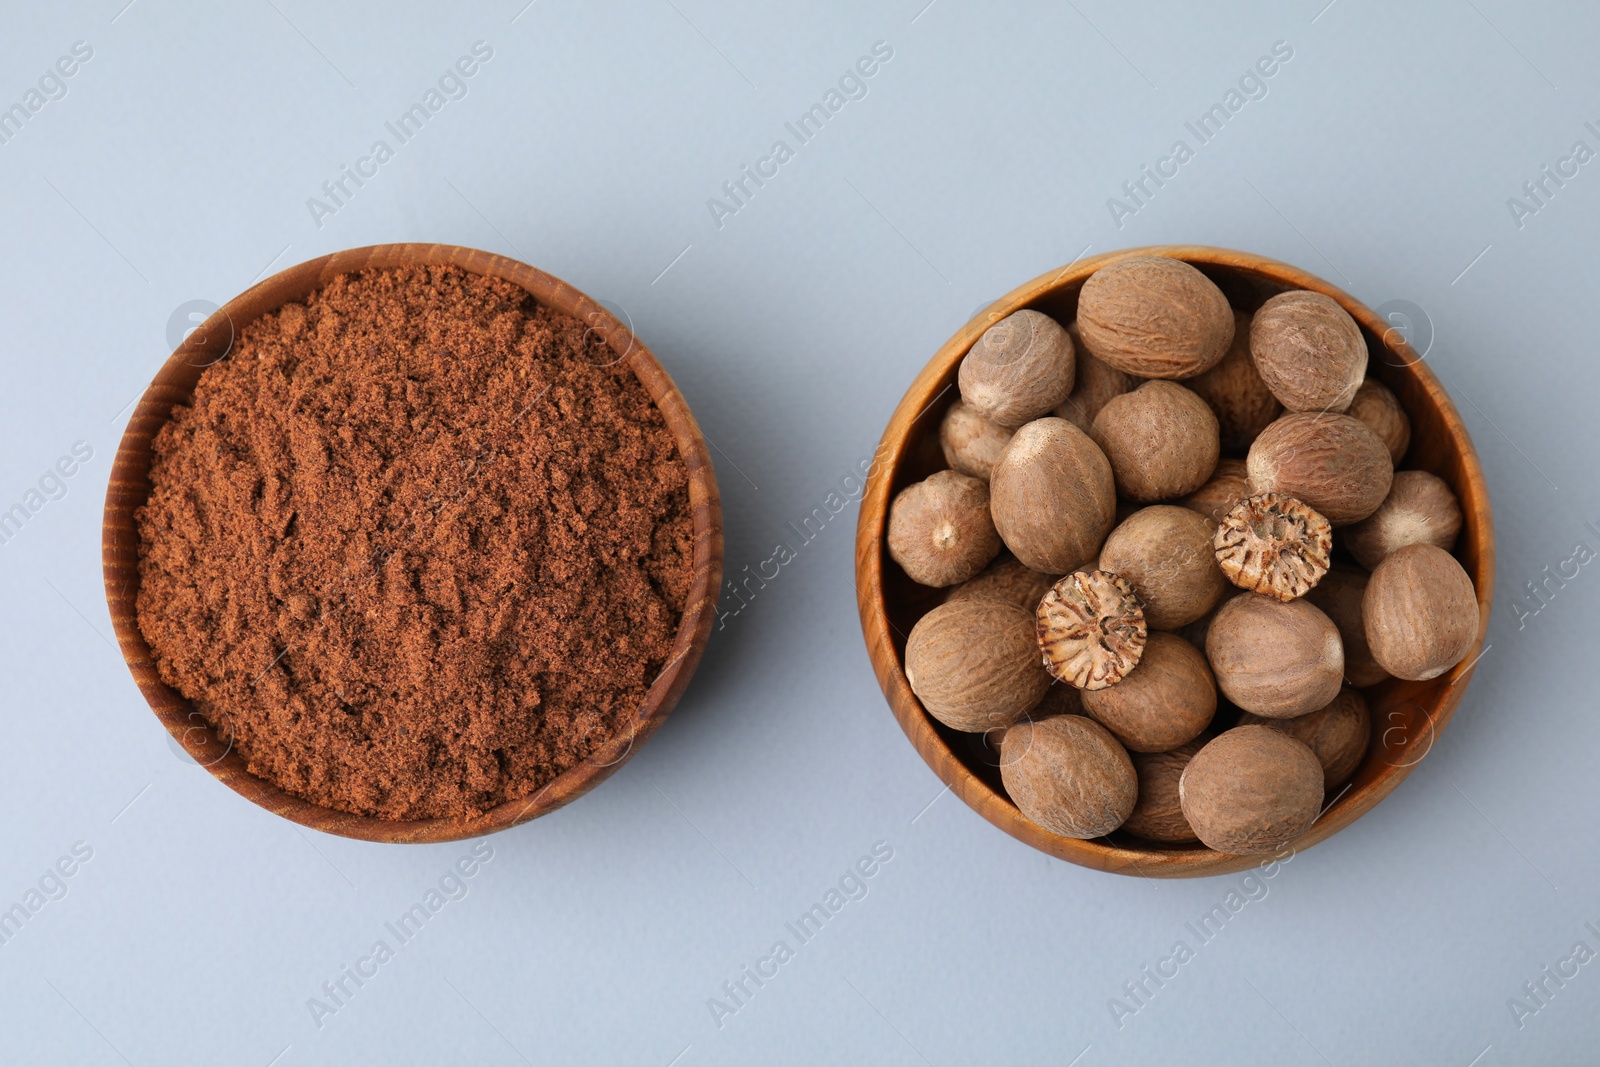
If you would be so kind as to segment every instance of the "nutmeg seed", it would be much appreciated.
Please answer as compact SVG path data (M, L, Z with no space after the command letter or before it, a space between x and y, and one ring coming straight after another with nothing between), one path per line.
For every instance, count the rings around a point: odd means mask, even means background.
M1240 501L1251 494L1246 463L1241 459L1225 457L1219 460L1217 467L1205 485L1182 499L1180 503L1204 516L1213 530Z
M1013 431L979 415L962 401L957 400L945 414L940 427L940 443L946 462L957 471L985 481L989 480L993 465L1011 438Z
M1065 573L1093 558L1114 523L1116 499L1111 465L1099 447L1082 431L1065 419L1046 417L1020 427L1002 453L990 476L990 506L995 526L1008 549L1029 568L1049 573Z
M1392 462L1398 465L1408 449L1411 436L1410 420L1393 391L1377 380L1368 378L1360 385L1346 413L1366 424L1384 442L1390 453Z
M962 360L957 376L962 399L977 414L1006 427L1015 427L1046 414L1066 399L1073 389L1075 370L1073 342L1061 325L1041 312L1025 309L1013 313L988 328Z
M1373 570L1390 553L1409 544L1424 543L1434 545L1448 552L1453 549L1462 524L1462 513L1455 495L1444 480L1426 471L1413 470L1396 472L1388 496L1373 514L1343 531L1343 544L1363 566Z
M1427 680L1443 674L1462 660L1476 641L1479 625L1479 608L1472 580L1458 561L1442 548L1429 544L1410 544L1386 556L1372 574L1363 597L1363 612L1368 643L1376 662L1396 677L1412 680Z
M1085 713L1107 728L1128 749L1135 752L1162 752L1196 738L1211 722L1217 707L1216 687L1204 656L1188 642L1174 634L1150 633L1140 662L1116 685L1082 692Z
M1282 602L1247 592L1222 603L1206 636L1206 653L1220 691L1241 709L1271 718L1289 718L1322 708L1336 696L1343 680L1344 650L1337 630L1325 614L1304 599Z
M1275 729L1306 744L1318 758L1324 772L1323 787L1329 791L1350 777L1361 764L1369 744L1371 732L1371 718L1367 702L1356 689L1346 686L1325 708L1290 719L1270 719L1246 713L1240 717L1239 725L1260 725Z
M924 585L942 587L966 581L984 568L999 552L1002 543L990 515L988 487L983 481L948 469L907 487L895 496L889 511L887 542L889 553L912 580Z
M1248 725L1228 730L1207 744L1191 759L1181 776L1179 788L1182 811L1201 842L1214 850L1232 854L1269 853L1301 836L1319 816L1323 792L1323 769L1313 751L1301 741L1264 726Z
M1076 349L1076 378L1073 390L1066 400L1054 410L1054 414L1067 419L1088 433L1095 417L1108 401L1140 385L1140 379L1112 367L1092 355L1080 342ZM1076 335L1076 324L1068 326L1069 334Z
M1169 751L1157 753L1129 753L1138 779L1138 793L1135 807L1121 827L1125 831L1152 841L1174 844L1192 842L1198 840L1182 811L1179 796L1179 783L1183 770L1205 743L1203 739L1197 739Z
M1253 442L1246 462L1253 492L1271 492L1293 497L1323 515L1335 528L1357 522L1373 513L1388 494L1394 473L1386 446L1363 422L1342 414L1290 412L1276 420Z
M1210 405L1218 420L1221 447L1224 452L1244 452L1259 433L1283 412L1282 405L1267 387L1256 367L1249 348L1250 314L1235 310L1235 329L1232 343L1223 358L1215 367L1186 381L1186 385Z
M1037 640L1047 672L1055 678L1086 690L1101 689L1121 681L1138 663L1145 647L1148 631L1140 603L1130 585L1118 575L1099 570L1073 572L1060 579L1042 599L1036 611Z
M1349 564L1335 563L1306 597L1329 617L1340 633L1345 657L1344 674L1350 684L1359 687L1372 685L1391 677L1372 656L1367 641L1361 605L1368 581L1367 573Z
M1209 479L1219 460L1218 419L1203 399L1181 385L1165 381L1151 381L1108 402L1094 420L1091 435L1110 461L1118 492L1134 501L1149 502L1179 498L1200 488Z
M1343 412L1349 407L1365 375L1369 352L1360 329L1352 317L1333 299L1321 293L1297 290L1281 293L1265 302L1255 315L1251 323L1250 348L1258 370L1268 388L1290 412L1320 411Z
M1219 363L1233 339L1234 315L1222 291L1195 267L1175 259L1158 256L1134 256L1103 266L1087 279L1080 290L1077 321L1081 338L1091 353L1115 369L1144 378L1178 379L1198 375Z
M992 562L985 570L952 591L946 602L969 597L980 596L998 597L1016 604L1032 614L1045 594L1056 581L1058 577L1029 569L1013 557L1005 556Z
M1001 775L1006 791L1021 812L1040 827L1063 836L1079 839L1099 838L1121 826L1136 805L1137 777L1127 753L1103 727L1080 715L1062 715L1035 722L1020 723L1008 730L1002 744Z
M1172 630L1189 624L1212 610L1228 588L1214 557L1210 525L1202 516L1186 507L1155 505L1138 510L1112 530L1100 552L1099 569L1120 575L1130 583L1142 604L1147 625L1154 630Z
M931 716L953 729L978 732L1012 724L1040 703L1052 681L1039 660L1033 616L1019 606L993 597L974 597L941 604L922 616L907 639L904 668L909 686Z
M1286 602L1302 595L1316 585L1329 568L1332 543L1331 526L1324 517L1293 498L1265 492L1247 498L1236 505L1215 531L1213 546L1220 570L1236 586Z

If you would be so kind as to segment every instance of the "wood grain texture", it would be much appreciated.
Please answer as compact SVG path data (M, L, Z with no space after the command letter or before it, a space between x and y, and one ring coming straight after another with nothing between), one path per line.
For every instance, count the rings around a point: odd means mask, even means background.
M902 665L906 636L920 616L939 601L939 591L916 586L888 558L883 544L889 502L899 489L945 466L937 441L940 419L957 396L956 375L961 358L986 328L1017 309L1032 308L1071 322L1082 282L1103 265L1135 255L1162 255L1186 261L1213 279L1237 307L1252 311L1274 293L1303 288L1332 296L1358 321L1369 349L1369 374L1393 389L1412 420L1412 443L1399 468L1429 470L1447 481L1460 500L1465 522L1455 554L1474 581L1480 608L1479 630L1471 652L1445 676L1425 682L1391 680L1364 691L1373 709L1373 743L1359 771L1294 848L1308 848L1351 824L1391 793L1428 752L1458 706L1481 651L1488 624L1494 584L1494 536L1487 483L1467 431L1439 380L1393 326L1347 293L1298 268L1260 256L1206 246L1154 246L1103 254L1040 276L999 299L963 326L934 356L908 390L885 430L861 505L856 548L856 581L863 632L878 681L902 729L938 777L979 814L1015 837L1054 856L1103 871L1153 877L1192 877L1236 872L1258 865L1264 857L1225 855L1197 845L1162 847L1121 832L1086 842L1050 834L1024 817L1005 795L992 757L980 740L946 728L927 715L908 686Z
M172 354L139 401L117 450L107 492L102 531L103 567L109 610L125 660L149 706L184 749L228 787L275 814L320 831L370 841L409 843L449 841L478 836L519 824L567 804L605 780L659 728L686 688L710 636L721 580L723 529L719 494L706 441L682 396L654 355L624 325L591 298L561 280L520 262L482 251L437 244L391 244L343 251L294 266L257 284L218 310ZM138 535L133 515L148 497L152 439L176 406L188 401L204 368L227 355L236 333L264 313L306 297L336 276L361 269L447 264L518 284L542 304L585 322L637 376L662 413L687 468L694 536L692 585L670 657L630 722L586 761L555 778L532 797L507 802L479 816L397 821L350 814L309 803L248 772L241 756L222 741L189 702L159 679L150 651L136 623Z

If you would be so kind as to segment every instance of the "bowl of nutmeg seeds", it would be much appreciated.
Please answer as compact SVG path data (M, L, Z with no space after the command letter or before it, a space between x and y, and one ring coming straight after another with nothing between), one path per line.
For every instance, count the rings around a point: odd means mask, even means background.
M908 390L885 431L860 509L856 566L863 631L879 682L903 730L937 775L968 805L1013 836L1062 859L1110 872L1173 878L1233 872L1325 839L1375 807L1425 757L1460 702L1482 648L1493 594L1494 541L1487 485L1466 429L1442 385L1398 330L1352 296L1303 270L1249 253L1198 246L1157 246L1086 258L1026 283L980 312L940 349Z

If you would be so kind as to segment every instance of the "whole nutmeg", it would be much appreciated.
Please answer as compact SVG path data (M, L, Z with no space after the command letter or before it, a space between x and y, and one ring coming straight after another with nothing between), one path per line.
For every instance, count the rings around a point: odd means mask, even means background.
M1246 463L1241 459L1224 457L1220 459L1209 480L1197 490L1182 499L1180 503L1204 516L1213 530L1239 502L1251 494Z
M1362 687L1375 684L1391 677L1373 657L1368 646L1362 610L1362 601L1368 582L1367 573L1349 564L1335 563L1306 598L1328 616L1340 633L1345 657L1345 677L1351 685Z
M1273 422L1252 444L1246 462L1253 492L1272 492L1295 498L1324 516L1336 528L1360 521L1375 512L1389 492L1394 472L1387 448L1365 424L1346 415L1326 413L1288 413Z
M1099 570L1073 572L1063 577L1047 592L1036 610L1036 634L1045 669L1055 678L1087 691L1118 684L1138 663L1145 648L1148 630L1139 600L1128 583L1118 575Z
M1024 425L1015 434L991 472L990 507L994 523L1007 548L1029 568L1050 573L1063 574L1093 558L1115 522L1116 494L1111 465L1102 451L1089 436L1065 419L1046 417Z
M1262 380L1285 408L1293 412L1317 411L1342 412L1349 407L1366 373L1368 354L1366 344L1357 322L1334 300L1324 294L1297 290L1279 294L1265 302L1252 318L1249 347Z
M1196 738L1211 722L1217 707L1216 687L1205 658L1193 645L1174 634L1151 632L1138 665L1115 686L1082 692L1083 707L1087 714L1104 726L1132 752L1164 752Z
M958 400L947 411L940 425L940 443L946 462L957 471L985 481L989 479L994 464L1011 438L1013 431L979 415L963 402Z
M1328 570L1332 545L1331 526L1325 518L1295 499L1268 492L1248 497L1237 504L1215 531L1213 546L1220 571L1236 586L1286 602L1311 590Z
M1359 387L1351 404L1346 413L1366 424L1386 444L1394 464L1398 465L1409 446L1411 435L1410 420L1395 394L1380 382L1368 377Z
M1371 733L1371 718L1367 702L1355 689L1346 686L1325 708L1290 719L1269 719L1246 713L1239 720L1240 725L1260 725L1275 729L1306 744L1317 758L1323 769L1323 788L1328 791L1347 780L1360 765L1366 753Z
M1128 754L1104 728L1080 715L1062 715L1040 721L1020 723L1008 730L1002 743L1001 778L1008 795L1024 815L1047 831L1071 838L1090 839L1106 835L1123 824L1136 803L1137 777Z
M1181 810L1202 843L1216 851L1233 854L1269 853L1301 836L1319 816L1323 793L1323 769L1314 753L1305 743L1265 726L1245 725L1226 731L1204 746L1189 762L1179 781Z
M1303 599L1283 602L1247 592L1224 602L1213 620L1206 637L1206 652L1220 692L1240 708L1269 718L1289 718L1322 708L1336 696L1343 680L1344 654L1339 632L1325 614Z
M1067 419L1086 432L1090 430L1094 418L1110 399L1134 389L1141 380L1112 367L1092 355L1079 343L1076 349L1076 378L1073 390L1066 400L1055 409L1054 414ZM1076 324L1069 326L1069 333L1076 334Z
M1449 552L1430 544L1410 544L1389 554L1372 573L1362 600L1367 642L1376 661L1393 676L1411 680L1425 680L1439 676L1461 661L1476 641L1479 625L1479 608L1472 580Z
M1176 259L1156 256L1134 256L1101 267L1084 282L1080 292L1077 319L1081 340L1090 352L1115 369L1144 378L1177 379L1191 377L1210 369L1222 359L1233 339L1234 315L1222 291L1196 268Z
M1166 752L1154 753L1129 753L1139 782L1136 805L1120 829L1151 841L1174 844L1196 841L1197 837L1182 812L1179 796L1179 783L1183 770L1205 743L1198 739Z
M1046 414L1066 399L1073 389L1075 370L1073 341L1061 325L1044 313L1026 309L1014 312L987 329L963 359L957 375L962 400L977 414L1007 427L1015 427Z
M1203 399L1181 385L1165 381L1151 381L1108 402L1094 420L1091 434L1110 462L1118 492L1135 501L1148 502L1172 499L1194 492L1207 482L1217 465L1219 454L1217 417Z
M1363 566L1373 570L1390 553L1409 544L1432 544L1448 552L1454 548L1462 523L1462 513L1456 497L1446 482L1429 472L1414 470L1396 472L1388 496L1373 514L1345 530L1342 537L1344 545Z
M1045 594L1056 581L1058 577L1029 569L1013 557L1005 556L996 560L980 574L964 583L952 591L947 601L978 596L998 597L1016 604L1032 614Z
M1283 412L1283 407L1261 378L1250 352L1250 314L1235 310L1235 329L1233 341L1223 359L1213 368L1186 381L1187 386L1208 403L1218 418L1221 448L1225 452L1243 453L1259 433Z
M904 667L909 686L932 717L954 729L976 733L1011 724L1039 704L1051 683L1038 654L1033 615L1016 605L996 598L974 597L945 603L931 610L913 627L906 644Z
M1173 630L1199 619L1214 608L1226 590L1225 579L1215 560L1210 523L1187 507L1156 505L1140 509L1114 528L1100 551L1099 569L1119 574L1131 584L1143 607L1145 621L1152 630Z
M927 586L942 587L966 581L984 568L1000 552L1001 540L990 515L988 486L981 480L947 469L905 488L893 499L889 514L887 538L888 552L912 580Z

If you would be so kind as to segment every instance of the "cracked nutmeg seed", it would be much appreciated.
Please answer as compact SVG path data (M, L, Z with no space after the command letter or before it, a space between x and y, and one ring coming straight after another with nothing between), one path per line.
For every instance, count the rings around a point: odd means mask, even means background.
M1085 690L1100 690L1117 683L1138 665L1146 644L1148 632L1143 609L1131 585L1118 574L1101 570L1081 570L1061 578L1044 597L1036 611L1038 640L1046 669L1058 679Z
M1331 525L1322 515L1296 499L1275 493L1260 493L1240 501L1219 524L1212 542L1219 566L1228 579L1241 588L1286 602L1307 593L1328 572L1332 542Z

